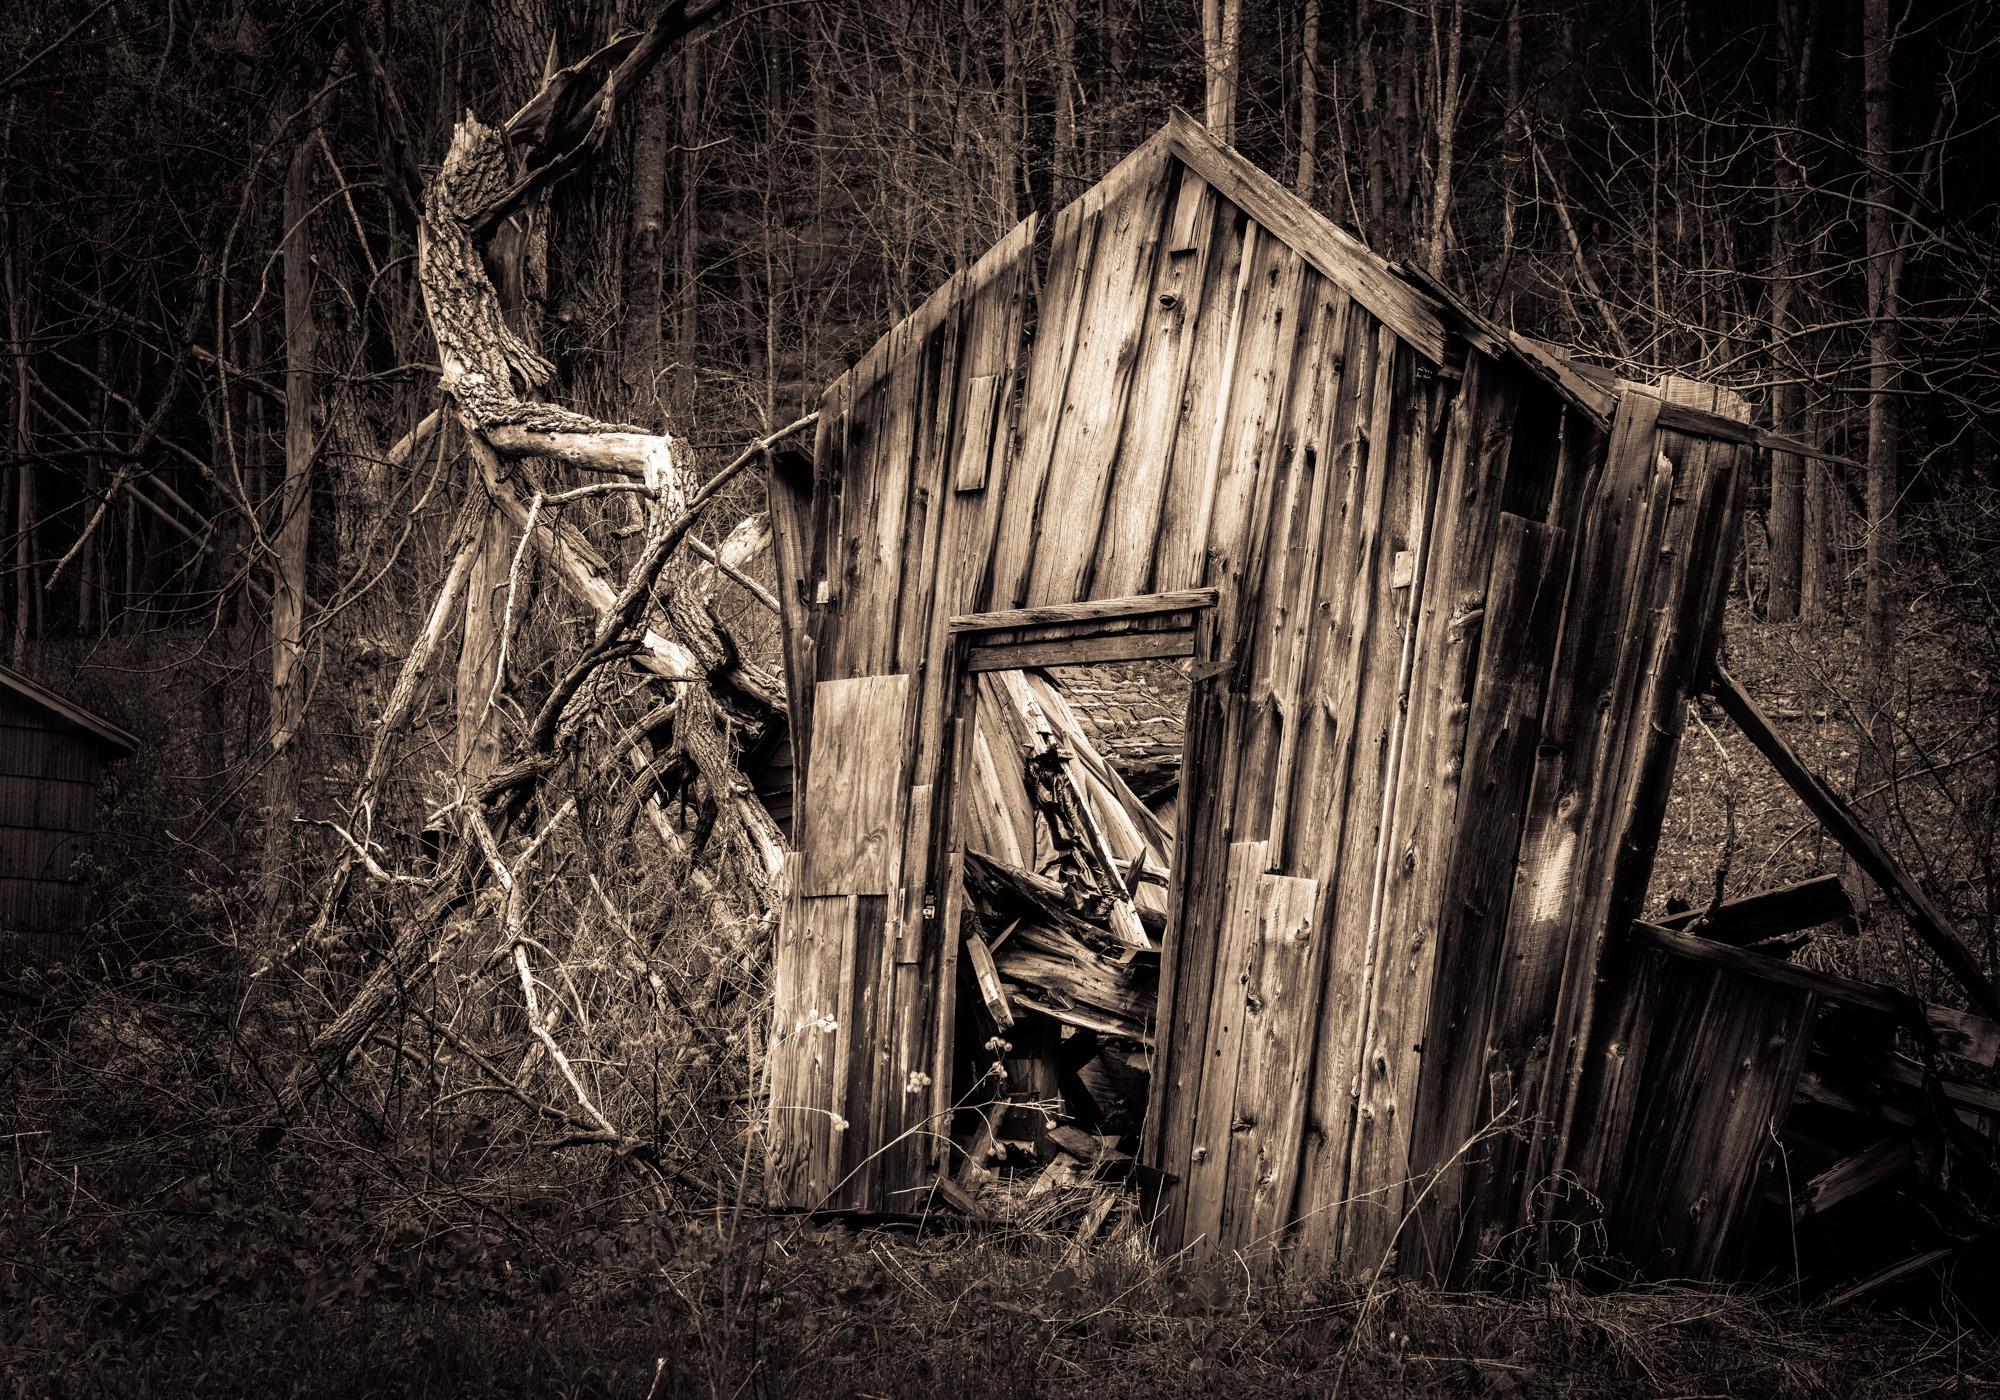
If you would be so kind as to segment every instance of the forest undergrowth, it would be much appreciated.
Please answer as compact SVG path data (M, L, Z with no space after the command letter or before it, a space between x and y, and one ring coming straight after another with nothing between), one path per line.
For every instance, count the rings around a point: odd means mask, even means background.
M254 978L234 916L244 899L167 850L135 843L112 859L163 873L150 900L144 880L104 881L106 918L146 926L124 962L33 972L8 1000L0 1133L6 1183L0 1239L0 1393L16 1396L327 1395L636 1396L1042 1394L1087 1387L1096 1396L1404 1394L1912 1395L2000 1390L2000 1346L1981 1281L1947 1271L1836 1309L1774 1268L1741 1285L1620 1285L1609 1262L1584 1256L1567 1277L1498 1273L1479 1291L1448 1292L1393 1278L1259 1279L1237 1259L1194 1264L1154 1252L1135 1213L1083 1241L1072 1213L977 1232L946 1216L915 1229L815 1222L758 1208L756 1048L765 1007L755 979L702 1034L716 1048L699 1073L642 1076L631 1063L595 1067L610 1110L647 1125L641 1152L559 1147L495 1097L441 1091L440 1046L379 1042L300 1116L272 1112L290 1054L324 1009ZM1927 604L1917 555L1899 677L1907 738L1891 836L1974 928L1995 851L1985 696L1995 654L1973 611ZM1653 884L1655 898L1705 899L1719 876L1731 893L1839 869L1836 856L1717 716L1691 726ZM1831 772L1853 764L1856 639L1840 624L1774 626L1732 602L1725 659ZM1797 956L1837 970L1938 990L1901 959L1892 923L1876 917L1858 933L1830 931ZM662 958L707 967L703 928L673 919L654 939ZM120 797L129 814L164 800L140 780Z
M285 1133L232 1128L226 1088L247 1066L188 987L136 987L116 999L76 984L49 985L42 1018L12 1027L6 1204L0 1222L0 1389L9 1396L538 1396L1041 1395L1087 1387L1093 1395L1908 1395L1984 1393L2000 1385L2000 1343L1947 1287L1829 1312L1778 1284L1607 1287L1573 1279L1518 1276L1499 1288L1451 1293L1390 1279L1252 1281L1239 1260L1193 1266L1157 1256L1134 1225L1082 1246L1068 1229L861 1229L766 1213L733 1198L662 1206L631 1169L581 1154L555 1159L522 1141L481 1144L477 1168L439 1160L435 1141L371 1138L367 1111Z

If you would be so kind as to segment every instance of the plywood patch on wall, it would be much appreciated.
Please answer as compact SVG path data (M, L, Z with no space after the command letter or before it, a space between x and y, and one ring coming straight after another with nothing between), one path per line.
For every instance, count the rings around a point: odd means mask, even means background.
M818 682L813 709L811 751L814 756L801 815L802 831L811 833L799 893L803 895L888 895L895 889L906 789L900 780L911 693L910 676L893 674Z

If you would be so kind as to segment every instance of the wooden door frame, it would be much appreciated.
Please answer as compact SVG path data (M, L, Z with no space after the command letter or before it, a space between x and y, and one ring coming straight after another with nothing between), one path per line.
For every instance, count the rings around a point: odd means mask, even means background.
M1202 660L1213 647L1220 589L1203 588L958 616L948 622L945 683L951 698L945 725L952 747L940 771L950 788L932 807L934 823L926 866L926 917L938 916L943 941L937 987L933 1119L946 1125L938 1135L940 1168L949 1165L951 1115L956 1109L957 1015L956 959L962 939L964 849L971 754L977 729L978 677L990 671L1184 657ZM1171 940L1181 905L1178 874L1171 885L1167 932ZM1185 840L1188 806L1184 786L1175 840ZM1170 959L1163 950L1161 990L1165 995ZM1177 848L1176 868L1184 865Z

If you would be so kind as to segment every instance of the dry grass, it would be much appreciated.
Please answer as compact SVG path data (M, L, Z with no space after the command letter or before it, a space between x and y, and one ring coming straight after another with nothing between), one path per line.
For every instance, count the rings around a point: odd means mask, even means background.
M361 1076L282 1139L260 1138L240 1113L257 1077L220 1025L199 1028L190 996L176 1020L100 990L60 1018L12 1021L0 1111L0 1396L457 1396L503 1397L1024 1396L1087 1392L1096 1400L1177 1396L1474 1395L1920 1395L2000 1388L2000 1343L1935 1303L1921 1318L1861 1310L1821 1313L1777 1293L1699 1286L1592 1291L1558 1279L1518 1278L1504 1291L1451 1293L1397 1281L1254 1280L1238 1260L1195 1265L1155 1254L1136 1215L1121 1209L1087 1245L1077 1238L1093 1187L1023 1200L1015 1220L992 1232L855 1230L683 1198L662 1208L648 1175L593 1152L558 1153L499 1133L481 1147L426 1131L426 1116L394 1117L393 1086ZM741 1145L747 1110L715 1114L718 1140ZM736 1161L723 1158L710 1177L733 1192Z

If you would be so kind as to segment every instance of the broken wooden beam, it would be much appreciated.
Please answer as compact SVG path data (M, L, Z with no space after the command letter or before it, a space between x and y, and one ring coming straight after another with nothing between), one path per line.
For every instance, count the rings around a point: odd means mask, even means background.
M1718 665L1714 671L1713 693L1726 712L1862 869L1903 904L1913 929L1963 987L1977 1009L1989 1017L2000 1017L2000 993L1945 917L1927 897L1919 885L1864 824L1853 806L1810 770L1737 681Z
M1129 597L1014 609L953 617L948 624L951 634L1002 631L1031 626L1092 622L1178 612L1190 612L1214 606L1220 594L1213 586Z
M970 967L984 1006L997 1028L1004 1032L1015 1025L1015 1016L989 946L979 934L968 932L965 939L965 949Z
M1917 1026L1927 1025L1939 1048L1983 1065L1992 1065L2000 1054L2000 1024L1979 1015L1920 1001L1888 986L1823 972L1696 935L1642 922L1633 924L1631 936L1635 942L1680 957L1817 994L1828 1000L1882 1011Z
M1111 932L1125 945L1142 950L1153 946L1140 920L1134 899L1117 871L1115 850L1094 812L1073 747L1053 723L1024 675L1010 671L998 676L1000 690L1012 712L1008 717L1027 759L1027 796L1037 805L1059 845L1073 856L1070 863L1094 899L1103 900Z
M1906 1171L1915 1161L1913 1143L1906 1137L1891 1135L1835 1163L1809 1180L1792 1206L1794 1220L1801 1222Z
M950 1177L940 1175L933 1183L933 1195L936 1202L959 1215L972 1219L984 1218L973 1195L966 1190Z
M968 849L964 867L967 890L981 909L1011 918L1017 915L1061 929L1088 943L1094 939L1113 947L1119 943L1100 917L1096 920L1075 908L1062 884L979 852ZM998 939L991 949L998 952Z
M1660 928L1692 933L1722 943L1740 947L1852 917L1856 912L1838 876L1817 876L1791 885L1759 891L1706 910L1691 910L1650 921Z

